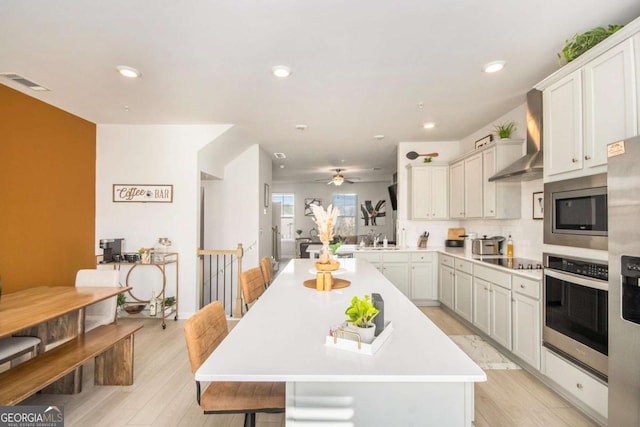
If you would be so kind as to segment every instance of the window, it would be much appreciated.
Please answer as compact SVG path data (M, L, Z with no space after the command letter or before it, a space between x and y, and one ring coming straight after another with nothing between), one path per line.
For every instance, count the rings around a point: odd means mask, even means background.
M333 206L339 208L339 216L335 227L334 228L334 235L338 235L343 237L348 236L357 236L357 216L358 212L357 205L357 194L333 194Z
M290 193L272 193L272 202L279 203L281 207L280 214L280 231L282 239L294 239L294 194Z

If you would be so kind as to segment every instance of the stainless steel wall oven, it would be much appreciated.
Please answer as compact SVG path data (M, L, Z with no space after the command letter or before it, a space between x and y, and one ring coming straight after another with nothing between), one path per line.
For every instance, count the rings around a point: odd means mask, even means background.
M544 253L544 313L543 342L546 347L572 360L606 381L608 373L608 266L606 262L601 262Z
M608 226L607 181L606 173L590 176L548 183L544 184L544 196L545 200L544 215L544 243L558 245L607 250Z

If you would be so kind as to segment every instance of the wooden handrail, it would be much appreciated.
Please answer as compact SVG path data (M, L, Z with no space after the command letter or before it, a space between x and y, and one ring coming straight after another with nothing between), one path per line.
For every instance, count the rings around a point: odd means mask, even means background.
M226 255L235 256L237 261L237 273L236 278L239 278L242 271L242 259L244 250L242 244L239 242L237 248L233 250L220 250L198 249L197 254L200 259L200 284L202 289L204 278L204 256L213 256ZM235 317L241 317L243 314L242 306L243 308L240 283L238 279L237 288L237 293L236 297L235 308L233 312Z

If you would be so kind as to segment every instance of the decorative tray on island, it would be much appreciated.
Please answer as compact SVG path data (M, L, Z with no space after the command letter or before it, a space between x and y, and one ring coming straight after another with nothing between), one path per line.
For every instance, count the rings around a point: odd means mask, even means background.
M386 321L384 330L369 344L361 342L359 336L354 328L349 327L333 329L325 338L325 346L358 353L362 354L371 355L375 354L393 332L393 326L391 321Z

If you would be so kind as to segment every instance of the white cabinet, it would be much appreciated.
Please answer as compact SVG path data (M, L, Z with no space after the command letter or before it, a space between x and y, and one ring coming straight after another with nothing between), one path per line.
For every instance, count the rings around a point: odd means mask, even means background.
M464 179L465 209L464 207L465 218L478 218L482 217L483 205L483 164L482 153L478 153L464 160L465 170Z
M359 251L354 254L354 258L363 259L369 262L375 267L406 296L413 301L425 304L436 305L438 298L438 284L436 272L433 263L434 252L421 251L417 252L381 251Z
M538 370L540 369L541 335L541 311L540 296L541 288L540 281L529 279L514 275L513 278L513 306L512 313L513 319L512 323L513 327L513 353L525 361Z
M450 165L450 218L519 218L521 214L520 203L520 191L521 186L519 182L489 182L489 178L522 156L523 140L503 139L492 143L488 146L468 154Z
M545 145L544 150L544 172L545 180L550 176L581 169L582 165L582 75L580 69L545 89L543 93L543 129Z
M484 333L488 335L490 334L491 297L490 296L491 283L478 277L474 277L473 282L473 324Z
M637 134L637 106L635 98L635 91L633 55L633 41L629 39L604 53L584 66L584 121L585 125L584 140L584 168L591 168L607 164L606 145L611 143Z
M482 153L482 195L483 201L482 216L486 218L520 218L521 214L521 186L520 182L509 182L503 181L495 182L489 182L489 178L495 174L508 166L522 155L522 140L501 140L496 142L495 146L485 149Z
M455 259L455 278L454 307L454 311L471 323L473 319L472 315L473 311L473 288L472 284L473 264L470 262L458 259Z
M383 262L381 271L383 275L397 287L405 296L410 297L409 288L409 280L408 267L407 263L389 262Z
M450 218L465 218L465 174L464 161L461 161L454 164L450 165L450 193L449 197L450 205Z
M509 350L511 349L511 280L509 274L482 266L476 265L474 269L473 320L474 325Z
M544 369L543 373L566 391L584 403L595 411L602 419L606 419L608 415L608 390L607 386L598 380L587 374L572 364L546 349L543 349L544 365Z
M410 169L411 218L415 220L422 220L447 219L449 214L448 201L448 192L449 170L448 166L412 166Z
M434 252L416 252L411 254L410 300L415 301L437 301L438 295L437 278L435 274L435 270L433 260Z
M511 313L511 290L492 284L490 293L491 303L491 329L490 336L500 344L511 351L512 334Z
M543 93L544 117L544 177L546 182L606 172L606 144L638 134L638 119L633 44L632 40L628 39L586 63L583 67L562 78L545 88Z
M640 134L640 32L632 38L633 42L634 49L635 69L636 70L635 77L636 99L636 106L637 118L636 123Z
M452 309L454 308L454 299L455 289L454 284L455 278L453 257L440 254L439 273L439 299L442 304Z

